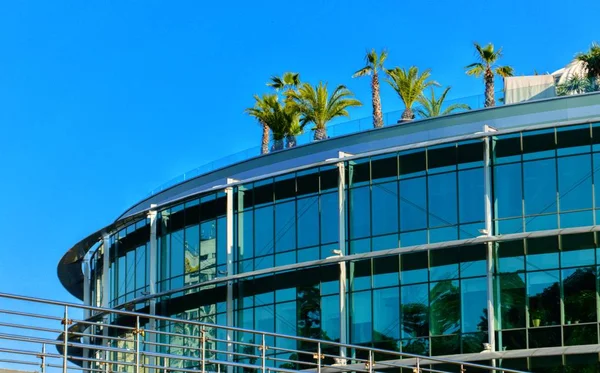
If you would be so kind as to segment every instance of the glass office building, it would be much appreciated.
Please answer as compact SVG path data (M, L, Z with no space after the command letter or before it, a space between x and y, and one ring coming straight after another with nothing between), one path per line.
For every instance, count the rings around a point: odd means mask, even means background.
M492 108L373 130L258 157L179 184L137 204L115 221L74 246L59 263L59 277L67 289L90 305L135 310L250 329L339 341L425 355L454 355L458 360L488 349L503 353L502 366L539 371L594 371L598 368L600 264L600 94L589 94ZM176 330L177 325L160 325L166 330ZM344 299L340 304L340 280Z

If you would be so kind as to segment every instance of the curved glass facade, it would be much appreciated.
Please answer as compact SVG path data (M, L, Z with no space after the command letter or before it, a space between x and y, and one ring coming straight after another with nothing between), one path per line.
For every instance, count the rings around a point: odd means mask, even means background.
M132 301L138 311L147 307L146 302L135 303L135 299L149 294L150 270L156 272L156 292L171 292L158 299L157 313L226 325L226 284L190 287L208 280L331 257L339 247L341 222L346 255L475 238L485 226L484 142L478 139L343 161L344 180L340 180L338 166L317 167L233 187L232 223L233 231L232 274L227 271L227 197L224 190L203 194L157 212L157 251L155 260L150 260L150 219L143 219L110 235L109 304L112 308ZM593 230L563 234L548 232L536 237L503 240L502 235L594 226L599 212L600 148L600 123L490 136L491 216L494 236L501 236L493 245L493 295L496 350L508 350L598 343L598 303L600 252L596 249L598 237ZM488 340L488 316L487 243L421 250L347 262L347 342L427 355L440 355L479 352ZM233 326L331 340L340 340L339 264L305 266L289 271L243 277L233 282ZM103 253L102 246L92 258L92 299L100 305ZM343 201L339 199L339 184L343 184Z

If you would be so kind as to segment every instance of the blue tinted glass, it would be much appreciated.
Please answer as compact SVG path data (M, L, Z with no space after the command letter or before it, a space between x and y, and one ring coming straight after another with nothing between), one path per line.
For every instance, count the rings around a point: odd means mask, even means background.
M556 193L556 171L554 159L543 160L524 163L525 214L529 215L556 212L557 208Z
M559 199L560 210L563 211L583 209L588 209L592 208L592 184L591 161L591 156L588 154L576 156L558 158L558 177Z
M335 295L331 296L321 297L322 330L323 334L330 338L328 339L335 340L339 340L340 334L340 320L339 316L340 314L339 295Z
M259 257L254 260L254 269L257 270L272 268L274 265L274 259L273 255L266 255L268 256Z
M534 326L541 326L556 325L560 323L560 300L559 277L559 271L545 271L529 273L527 276L527 287L529 302L530 321L531 319ZM534 324L536 319L539 320L538 325Z
M318 260L319 258L319 248L317 247L313 247L311 248L300 250L298 252L298 262L303 262L307 261Z
M427 284L418 284L420 285L401 286L401 326L402 338L410 338L420 336L429 336L429 319L428 315L429 307L429 290Z
M183 274L184 270L184 237L183 230L179 230L171 234L171 255L170 253L171 265L170 276L173 277L178 276Z
M431 318L431 335L441 335L454 334L459 330L460 324L460 291L458 285L458 281L443 281L430 284L430 294L431 304L430 308Z
M351 262L348 267L349 267L348 274L349 274L351 291L355 291L364 290L371 288L371 260L367 259L356 262Z
M288 251L288 252L276 254L275 257L275 264L276 266L280 266L292 264L296 263L296 252L294 251Z
M408 284L428 281L428 254L425 250L421 252L413 253L401 255L401 284Z
M477 223L465 224L461 224L459 227L459 239L466 239L478 237L478 236L482 234L479 232L480 228L481 230L483 225L482 221Z
M430 253L430 281L436 281L448 279L454 279L459 277L459 262L460 258L458 249L442 249L440 250L432 250Z
M600 153L594 153L593 156L593 172L594 182L595 208L599 208L600 206Z
M406 231L427 228L427 198L426 191L427 191L425 178L415 178L417 179L400 180L400 226L402 231Z
M529 232L543 230L555 229L558 228L558 217L555 213L550 215L541 215L525 218L525 230Z
M478 169L466 170L460 171L458 175L459 191L459 219L461 223L475 222L484 220L484 186L483 169Z
M567 267L579 266L594 265L595 263L595 249L591 248L587 249L583 249L571 251L561 251L561 267Z
M321 244L335 242L338 240L338 197L337 193L328 193L320 196L321 210L320 220L321 224Z
M397 248L399 247L398 234L389 235L385 236L375 237L372 239L372 243L373 251L388 249Z
M349 196L350 236L352 238L358 238L365 237L370 235L370 187L360 187L362 188L350 189Z
M571 228L576 227L589 226L593 225L593 211L585 211L565 213L560 214L560 228Z
M397 182L390 182L392 183L376 184L372 186L372 212L371 210L373 225L372 230L374 235L393 233L398 231L398 186Z
M255 232L254 236L255 238L255 256L260 256L273 253L274 234L273 213L273 206L262 208L255 210L255 221L258 223L254 225Z
M454 240L458 240L457 230L457 226L441 228L433 229L429 230L429 242L434 243Z
M396 286L391 288L375 290L373 292L373 309L375 310L373 319L374 337L376 341L383 341L396 340L400 338L399 307L399 290Z
M239 242L238 254L240 259L245 259L253 257L254 248L253 239L253 211L252 210L245 212L238 212L238 244Z
M400 234L400 243L402 247L414 246L417 245L424 244L428 243L427 231L423 230L424 231L419 231L404 233Z
M275 208L275 247L277 252L288 251L296 248L296 222L295 201L277 204Z
M516 218L518 219L497 220L495 223L496 228L495 229L496 234L501 234L518 233L523 232L523 218Z
M360 343L370 343L372 340L372 324L371 301L371 291L365 291L363 292L351 293L352 310L351 317L351 343L359 344Z
M352 254L356 254L370 252L371 248L370 243L371 243L371 239L367 238L366 239L356 240L350 242L350 253Z
M452 173L430 176L428 181L429 197L429 227L435 227L440 226L453 225L457 223L457 189L456 173Z
M493 181L495 214L497 218L520 216L522 215L522 184L521 163L498 166L494 167L494 176Z
M317 245L319 244L319 221L318 217L319 211L318 197L308 197L310 198L298 199L297 204L298 247L305 247Z
M256 307L255 312L254 328L261 331L270 332L274 332L274 309L273 305L266 306Z
M296 335L296 301L292 302L280 303L276 305L275 333L289 335ZM296 348L296 341L286 338L278 339L278 346L284 348Z
M486 278L475 278L471 279L461 280L461 293L462 315L462 332L465 333L487 330L487 283Z

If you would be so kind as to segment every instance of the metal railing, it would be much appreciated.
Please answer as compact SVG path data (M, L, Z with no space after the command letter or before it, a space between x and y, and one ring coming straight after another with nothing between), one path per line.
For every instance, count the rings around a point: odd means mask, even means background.
M312 371L317 373L352 372L370 373L406 369L411 372L444 372L448 365L450 371L492 371L512 373L522 373L520 371L443 358L425 356L309 338L279 334L125 311L119 311L9 294L0 293L0 365L29 370L38 366L41 373L78 371L83 372L112 373L125 372L136 373L205 372L252 373ZM94 317L85 317L93 313Z

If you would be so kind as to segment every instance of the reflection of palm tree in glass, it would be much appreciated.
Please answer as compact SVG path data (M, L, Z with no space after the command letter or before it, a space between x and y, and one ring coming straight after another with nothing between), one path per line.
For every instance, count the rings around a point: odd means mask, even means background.
M429 326L427 310L427 305L420 303L410 303L402 305L403 324L402 326L403 332L407 335L412 337L423 336L427 336L429 332Z
M460 327L460 292L458 286L455 285L457 281L440 281L434 285L430 292L431 300L431 321L432 325L431 330L432 334L437 335L443 335L452 334L458 332Z

